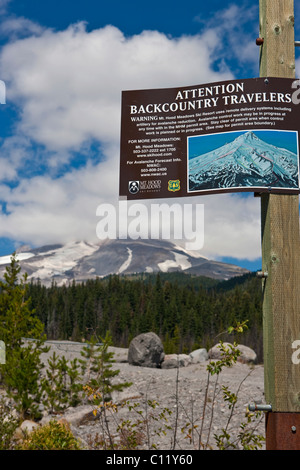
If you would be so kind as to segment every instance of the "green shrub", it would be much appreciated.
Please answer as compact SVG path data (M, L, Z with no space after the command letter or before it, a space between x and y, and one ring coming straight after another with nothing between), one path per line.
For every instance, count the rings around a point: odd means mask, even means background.
M19 450L80 450L81 448L79 441L76 439L67 425L63 423L58 421L52 420L48 424L41 427L37 429L28 435L19 446Z

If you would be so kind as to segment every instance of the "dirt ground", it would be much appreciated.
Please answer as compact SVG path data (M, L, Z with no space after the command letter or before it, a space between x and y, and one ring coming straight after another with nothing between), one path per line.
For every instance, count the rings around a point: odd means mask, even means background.
M114 393L113 400L119 406L106 409L106 425L102 423L103 413L94 417L92 404L87 403L74 409L67 410L63 417L70 423L73 433L82 440L83 444L96 449L104 434L107 442L111 439L119 447L133 430L140 449L154 449L169 450L173 449L190 450L216 448L216 435L220 435L225 427L233 442L241 430L241 424L246 422L245 414L250 403L264 403L264 374L262 365L250 366L246 364L238 363L229 368L225 368L219 375L210 376L208 384L207 361L175 369L156 369L129 365L127 361L127 349L109 348L114 354L115 363L112 368L120 370L115 382L132 382L131 386L123 391ZM78 343L62 342L51 342L51 349L47 355L51 356L54 350L59 354L63 354L67 359L80 358L80 350L82 346ZM255 419L249 428L257 434L265 436L265 418L263 414L260 419ZM229 408L228 403L224 398L225 389L235 394L238 398L233 410ZM203 415L205 396L207 404ZM122 431L116 431L122 422ZM241 443L237 443L237 449L242 449ZM134 407L129 410L128 402Z

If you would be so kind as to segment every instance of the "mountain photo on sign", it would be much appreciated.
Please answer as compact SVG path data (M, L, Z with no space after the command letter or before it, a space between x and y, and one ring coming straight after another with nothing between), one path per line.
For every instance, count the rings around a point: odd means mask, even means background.
M244 188L244 189L265 188L299 189L298 133L294 131L257 130L257 131L245 131L195 136L188 138L188 191L192 192L212 190Z

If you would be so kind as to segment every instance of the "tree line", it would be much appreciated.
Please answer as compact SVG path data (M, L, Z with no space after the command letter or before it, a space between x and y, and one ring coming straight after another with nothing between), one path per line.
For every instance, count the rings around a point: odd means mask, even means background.
M243 343L254 349L261 360L262 354L261 285L254 273L222 282L202 277L178 273L157 273L157 274L126 276L112 275L102 279L90 280L78 283L74 282L69 285L57 286L54 281L50 287L46 287L38 281L29 283L28 296L36 315L44 325L47 339L60 340L87 341L93 336L102 338L109 330L114 346L128 347L131 340L140 333L152 331L158 334L163 342L166 353L187 353L194 349L201 347L209 348L219 335L235 323L247 321L248 329L243 338ZM226 332L221 339L226 342Z

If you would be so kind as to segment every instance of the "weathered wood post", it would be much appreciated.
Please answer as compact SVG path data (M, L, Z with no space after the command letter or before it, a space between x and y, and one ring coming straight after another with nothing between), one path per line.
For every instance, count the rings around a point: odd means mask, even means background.
M269 274L263 281L264 366L265 374L265 393L266 403L271 405L273 411L266 413L266 450L281 450L300 449L300 365L293 358L295 341L300 340L300 254L299 231L299 195L291 195L266 193L261 195L262 251L262 271ZM294 0L260 0L260 37L263 41L260 47L260 77L295 78Z

